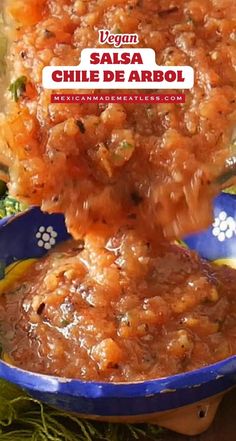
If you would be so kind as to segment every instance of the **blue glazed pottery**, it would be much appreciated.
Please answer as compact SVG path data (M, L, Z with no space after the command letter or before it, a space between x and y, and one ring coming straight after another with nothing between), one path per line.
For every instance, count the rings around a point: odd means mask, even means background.
M202 257L212 261L216 261L225 259L231 262L234 267L236 260L236 195L223 193L215 199L214 210L214 221L211 227L207 230L197 234L185 238L185 242L191 249L195 249L199 254Z
M0 360L0 377L12 382L24 388L33 396L55 407L76 413L84 417L107 421L134 422L151 422L190 435L199 433L207 429L213 420L218 406L224 394L230 389L236 385L236 354L235 356L199 370L156 380L136 383L126 383L109 384L67 379L31 373L17 368ZM40 258L58 243L69 238L62 215L50 215L42 213L38 208L33 208L25 213L4 219L0 223L0 286L8 280L16 268L31 259ZM185 243L191 248L197 250L202 257L222 263L226 263L235 266L236 252L236 196L223 194L216 198L214 208L214 224L206 231L186 238Z

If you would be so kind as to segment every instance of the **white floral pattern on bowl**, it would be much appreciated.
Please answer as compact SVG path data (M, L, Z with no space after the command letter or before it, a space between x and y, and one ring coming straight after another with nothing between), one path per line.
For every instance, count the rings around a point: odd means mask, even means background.
M50 250L55 244L56 246L56 239L58 235L58 234L54 229L52 226L46 227L41 225L36 234L36 238L38 239L37 245L39 246L37 247L43 248L46 250Z
M228 216L228 215L225 211L221 211L214 221L213 226L212 232L213 236L217 238L219 242L223 242L227 239L232 239L233 236L236 235L236 222L232 216Z

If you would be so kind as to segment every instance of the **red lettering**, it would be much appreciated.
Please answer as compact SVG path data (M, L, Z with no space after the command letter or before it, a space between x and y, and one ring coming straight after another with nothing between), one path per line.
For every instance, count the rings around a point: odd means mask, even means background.
M99 53L92 53L90 56L90 63L92 64L96 64L96 65L100 63L100 58Z
M154 81L157 82L163 82L164 80L164 75L163 71L157 70L159 71L154 71Z
M115 77L114 73L111 71L104 71L104 82L109 82L114 81L114 77Z
M103 44L105 43L109 35L109 31L107 30L99 30L100 43Z
M64 71L64 82L73 82L74 80L74 71Z
M116 71L115 74L115 81L118 82L124 82L125 80L125 72L123 71Z
M127 81L132 82L140 82L139 73L136 71L131 71L129 78L129 80Z
M176 73L176 72L169 70L170 71L166 71L165 76L165 80L168 82L173 82L175 81L177 76Z
M131 61L131 64L143 64L143 62L142 57L140 53L134 53Z
M110 35L108 38L108 42L109 44L113 44L114 43L114 39L115 39L114 35Z
M62 71L56 70L58 71L54 71L52 74L52 80L55 82L62 82L63 78L63 75Z
M131 64L143 64L143 62L141 54L139 53L130 54L129 52L113 52L109 51L111 52L105 52L101 54L95 52L90 55L90 63L93 64L102 64L100 65L107 64L122 64L126 65Z
M142 82L152 82L152 72L148 71L142 71Z
M183 72L181 71L177 71L177 81L180 82L184 82L185 80L185 78L183 76Z
M120 64L130 64L130 54L128 53L123 53L121 56L121 60L117 62Z
M90 80L92 82L98 82L99 80L99 71L91 71Z
M109 53L104 53L101 58L100 63L101 64L112 64L111 57Z

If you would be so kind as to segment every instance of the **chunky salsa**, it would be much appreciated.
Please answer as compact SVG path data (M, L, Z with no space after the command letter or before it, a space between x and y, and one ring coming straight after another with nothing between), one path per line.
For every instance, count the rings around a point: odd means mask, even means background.
M226 267L221 268L202 260L194 253L165 241L208 226L211 219L211 200L219 189L211 183L221 171L230 152L229 148L236 120L235 24L236 6L232 0L91 0L6 0L6 15L13 38L8 57L12 83L7 96L5 117L1 117L1 134L5 144L1 150L1 159L9 168L9 187L11 194L28 203L41 206L44 211L65 213L68 228L74 239L58 247L32 266L26 274L0 296L1 337L5 359L18 366L29 370L71 378L120 382L139 381L184 372L219 361L236 353L236 271ZM154 48L158 65L191 65L197 74L194 87L186 93L186 103L181 105L165 104L142 105L132 104L51 104L51 92L41 87L42 68L52 65L78 65L82 48L98 47L98 29L106 29L116 34L129 33L139 35L140 47Z
M219 267L202 260L193 252L165 242L158 243L128 227L112 234L105 226L97 227L85 236L84 241L70 241L59 246L47 256L34 264L23 278L0 297L1 335L3 350L12 364L31 371L87 380L98 380L110 382L125 382L152 379L195 369L218 361L236 353L236 271L227 267Z
M86 232L88 225L104 220L109 224L124 224L127 220L146 229L161 227L165 236L173 238L206 227L211 219L211 199L218 190L210 182L222 171L226 159L230 154L229 148L236 120L236 74L235 70L236 6L232 0L98 0L6 0L6 18L9 22L12 42L8 58L12 84L8 96L5 118L2 125L2 135L6 142L1 154L10 169L10 190L13 195L28 203L42 206L46 212L65 212L68 228L76 239ZM181 105L165 104L142 105L132 104L50 104L51 91L42 89L42 71L45 66L56 65L78 65L82 48L98 47L98 29L105 29L116 34L127 33L139 35L140 46L155 49L157 63L164 66L189 65L195 69L196 79L193 89L186 91L186 103Z

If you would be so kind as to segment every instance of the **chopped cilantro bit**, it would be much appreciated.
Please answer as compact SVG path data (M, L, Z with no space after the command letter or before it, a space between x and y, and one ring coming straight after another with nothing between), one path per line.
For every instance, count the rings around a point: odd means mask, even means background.
M134 147L132 144L126 141L122 141L121 145L120 146L122 149L127 150L133 149Z
M14 82L10 85L9 90L10 91L15 102L19 102L18 101L22 95L26 90L26 86L27 80L26 76L21 76Z
M61 322L61 326L63 327L67 327L70 323L71 322L65 319L62 319Z
M153 107L151 105L147 107L146 112L147 116L149 119L153 118L155 114L154 111Z
M118 162L123 161L123 156L119 155L119 154L114 152L113 154L112 152L111 158L113 162Z
M9 216L19 212L24 211L27 207L27 205L23 203L21 203L12 198L8 196L6 196L6 197L2 199L0 197L0 219L6 216Z

